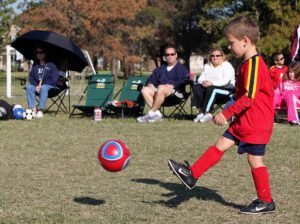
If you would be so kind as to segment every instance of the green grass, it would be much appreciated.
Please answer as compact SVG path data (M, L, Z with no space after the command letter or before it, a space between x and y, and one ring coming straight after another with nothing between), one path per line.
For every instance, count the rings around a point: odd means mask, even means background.
M187 190L170 171L167 165L167 159L172 158L180 161L187 160L192 163L222 134L226 127L219 127L211 123L200 125L188 120L165 120L161 123L147 124L137 124L133 118L121 119L107 117L100 122L95 123L90 117L69 119L68 115L59 113L56 117L46 114L44 118L27 121L11 120L7 122L0 121L0 169L1 173L0 184L0 223L196 223L299 223L299 162L300 128L294 128L285 124L275 125L271 141L268 147L265 161L269 168L273 196L279 208L274 215L253 216L239 215L238 209L251 201L255 194L249 166L247 164L245 155L238 155L235 148L225 154L221 162L204 175L193 190ZM131 150L132 159L129 165L124 171L117 173L109 173L102 168L97 159L97 153L102 142L108 139L118 139L124 141ZM19 103L25 106L25 97L15 97L6 100L11 103Z

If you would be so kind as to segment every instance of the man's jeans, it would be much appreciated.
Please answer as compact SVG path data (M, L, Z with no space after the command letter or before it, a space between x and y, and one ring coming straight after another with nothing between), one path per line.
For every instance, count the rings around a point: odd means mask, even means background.
M44 110L46 105L46 101L48 96L48 93L51 88L53 88L55 87L47 84L43 84L41 87L39 94L39 103L38 108ZM28 108L34 108L36 103L35 96L36 98L35 86L30 84L26 86L27 104Z

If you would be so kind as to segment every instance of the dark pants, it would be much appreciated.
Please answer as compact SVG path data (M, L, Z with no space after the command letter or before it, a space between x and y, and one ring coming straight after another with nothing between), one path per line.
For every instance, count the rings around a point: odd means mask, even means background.
M234 91L225 88L214 86L210 86L206 88L199 84L195 84L197 85L194 85L192 90L193 96L191 101L192 105L193 106L197 108L202 110L203 113L212 112L214 108L214 104L219 103L226 103L229 99L229 95Z

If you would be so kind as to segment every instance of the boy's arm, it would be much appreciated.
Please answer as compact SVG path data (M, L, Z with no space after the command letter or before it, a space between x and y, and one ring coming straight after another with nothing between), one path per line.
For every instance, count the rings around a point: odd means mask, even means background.
M230 119L231 117L236 115L246 110L251 107L251 106L254 102L254 99L247 97L249 96L244 95L240 98L233 104L226 109L222 111L223 115L225 116L226 120Z

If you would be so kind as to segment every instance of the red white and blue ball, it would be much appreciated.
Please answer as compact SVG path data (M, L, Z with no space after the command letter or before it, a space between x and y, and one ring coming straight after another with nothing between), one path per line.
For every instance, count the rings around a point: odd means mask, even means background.
M117 172L122 170L125 169L129 162L131 158L131 154L126 144L119 140L108 140L102 144L98 153L98 158L102 167L108 171L113 172Z

